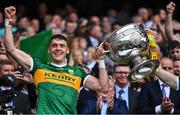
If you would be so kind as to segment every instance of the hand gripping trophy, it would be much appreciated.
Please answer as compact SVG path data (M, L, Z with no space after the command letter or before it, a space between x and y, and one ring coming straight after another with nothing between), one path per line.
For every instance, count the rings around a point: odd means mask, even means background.
M134 24L129 24L117 29L116 30L112 32L107 34L105 37L104 43L107 51L109 51L107 54L108 57L117 64L124 65L129 65L131 66L131 70L130 77L129 75L131 81L136 81L144 78L149 76L156 70L159 65L159 61L157 60L145 58L143 57L146 57L148 48L149 48L149 40L147 35L142 25L132 23Z

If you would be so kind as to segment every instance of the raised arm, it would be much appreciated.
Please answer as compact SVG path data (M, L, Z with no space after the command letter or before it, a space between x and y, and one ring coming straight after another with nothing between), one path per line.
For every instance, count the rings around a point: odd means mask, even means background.
M172 16L175 9L175 3L171 2L166 6L166 8L167 14L165 22L165 29L166 35L169 40L175 40L180 42L180 41L173 33L172 20Z
M175 75L162 69L163 68L159 67L158 71L155 72L155 75L161 80L165 83L169 85L169 86L175 90L179 90L179 80L178 76Z
M12 26L14 18L16 15L16 8L14 6L10 6L10 7L5 8L4 12L5 16L5 40L4 38L5 47L8 53L21 65L26 69L29 70L31 66L32 60L31 56L30 56L24 52L16 48L14 44L12 30Z
M105 51L103 47L103 42L97 49L95 52L96 57L98 57L99 58L97 62L98 62L99 66L99 79L98 79L95 77L91 75L88 77L84 84L84 86L92 90L94 90L102 92L107 92L108 90L109 85L108 84L108 76L105 66L104 60L103 60L105 56L104 50Z

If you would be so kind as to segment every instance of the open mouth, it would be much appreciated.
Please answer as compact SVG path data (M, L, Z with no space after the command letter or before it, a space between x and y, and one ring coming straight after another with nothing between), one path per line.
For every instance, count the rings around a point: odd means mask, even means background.
M59 51L54 53L56 55L54 56L59 56L63 55L63 52L62 51Z

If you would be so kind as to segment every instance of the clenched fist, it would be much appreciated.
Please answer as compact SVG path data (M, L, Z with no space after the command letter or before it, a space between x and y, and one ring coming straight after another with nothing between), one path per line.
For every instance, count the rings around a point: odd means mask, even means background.
M104 42L102 43L96 48L95 52L95 56L97 60L101 59L99 60L103 59L104 59L104 58L106 54L106 53L110 52L110 46L108 45L109 44Z
M6 7L4 10L5 18L12 20L13 20L16 15L16 8L13 6L8 6L10 7Z
M167 13L172 14L174 12L176 4L175 6L175 3L171 2L166 6L166 9Z

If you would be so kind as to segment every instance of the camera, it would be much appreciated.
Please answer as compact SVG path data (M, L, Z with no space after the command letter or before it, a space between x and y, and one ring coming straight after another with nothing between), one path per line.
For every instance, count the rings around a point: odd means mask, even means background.
M15 98L16 94L13 89L13 87L15 83L16 78L15 77L14 75L3 75L1 76L0 77L0 109L1 113L3 111L5 111L3 112L8 111L13 109L13 104L12 100L14 96Z

